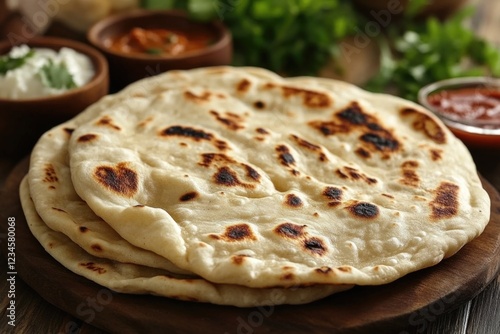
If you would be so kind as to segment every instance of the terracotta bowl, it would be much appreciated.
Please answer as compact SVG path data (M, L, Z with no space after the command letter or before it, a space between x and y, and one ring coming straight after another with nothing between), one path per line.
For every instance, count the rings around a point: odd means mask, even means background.
M0 152L1 156L20 157L28 153L41 135L52 127L73 117L108 93L109 83L108 65L106 59L100 52L85 44L71 40L49 37L36 37L24 43L33 48L47 48L58 50L63 47L68 47L88 56L94 65L95 75L88 83L81 87L76 88L62 94L48 97L17 100L0 98ZM0 46L0 55L7 54L14 45L7 41L1 41Z
M91 27L87 35L89 42L100 50L107 56L110 66L113 87L119 89L131 82L174 69L189 69L199 67L226 65L230 64L232 59L232 38L228 29L220 22L203 23L194 21L187 17L183 12L171 10L165 11L136 10L129 12L123 13L108 17L98 22ZM109 49L109 41L127 32L136 27L147 29L171 29L189 32L204 31L212 31L215 37L215 42L202 49L190 51L176 55L155 55L119 52Z

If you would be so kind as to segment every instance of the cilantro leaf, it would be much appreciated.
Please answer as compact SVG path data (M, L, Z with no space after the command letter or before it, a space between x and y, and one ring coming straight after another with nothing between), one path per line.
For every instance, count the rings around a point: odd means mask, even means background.
M158 48L148 48L147 50L146 48L146 53L152 55L160 55L162 54L162 50Z
M41 68L41 74L43 82L48 86L57 89L68 89L77 87L74 81L72 76L69 72L65 63L56 64L50 59L49 62Z
M13 70L20 67L25 64L26 60L33 56L36 52L33 50L28 51L24 56L17 58L16 58L10 56L6 56L0 57L0 75L5 75L8 71Z

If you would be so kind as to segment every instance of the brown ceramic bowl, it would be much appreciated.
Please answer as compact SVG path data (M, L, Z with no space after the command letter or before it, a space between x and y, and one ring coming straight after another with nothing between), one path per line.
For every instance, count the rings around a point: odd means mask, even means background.
M87 35L89 42L103 52L107 56L110 66L113 88L118 89L134 81L174 69L187 69L210 66L229 65L232 59L232 38L228 29L220 22L205 23L194 21L182 12L171 10L167 11L136 10L129 12L123 13L108 17L98 22L91 27ZM213 33L215 41L202 49L190 51L176 55L157 55L130 53L126 53L109 49L109 42L118 36L128 32L135 27L147 29L156 29L179 30L183 32L209 31Z
M5 156L13 156L20 157L28 153L42 133L56 125L73 117L108 93L109 83L108 65L106 59L100 52L85 44L71 40L49 37L36 37L24 43L33 48L47 48L58 50L63 47L68 47L86 55L93 61L95 76L85 85L68 91L62 94L53 96L20 100L0 98L0 155ZM0 55L7 54L13 46L9 41L1 41L0 46Z

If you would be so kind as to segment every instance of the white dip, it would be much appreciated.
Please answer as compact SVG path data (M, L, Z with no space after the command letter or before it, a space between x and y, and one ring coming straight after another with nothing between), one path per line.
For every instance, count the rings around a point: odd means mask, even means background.
M34 52L33 56L27 58L25 63L19 67L8 71L3 76L0 72L0 98L17 99L27 99L60 94L68 90L65 88L59 89L51 87L43 79L42 73L42 68L51 62L55 65L59 65L63 64L71 75L75 85L79 87L91 80L94 75L94 70L92 62L87 56L68 48L61 48L58 52L52 49L38 48L31 49L25 45L13 47L8 55L2 55L0 58L7 56L14 58L20 58L26 55L32 49Z

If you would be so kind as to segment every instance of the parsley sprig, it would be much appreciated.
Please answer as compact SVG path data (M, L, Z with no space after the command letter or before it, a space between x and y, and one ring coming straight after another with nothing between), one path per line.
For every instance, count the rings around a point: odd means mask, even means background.
M15 69L20 67L26 63L27 59L31 58L35 54L34 50L31 50L24 55L20 57L5 56L1 57L0 58L0 75L4 75L8 72Z
M56 64L51 60L46 64L42 67L40 73L42 77L43 82L49 87L57 89L69 89L77 87L70 72L69 72L65 63L63 62Z

